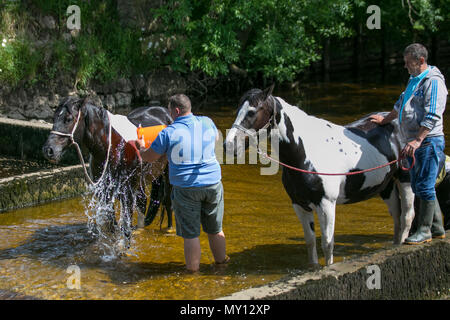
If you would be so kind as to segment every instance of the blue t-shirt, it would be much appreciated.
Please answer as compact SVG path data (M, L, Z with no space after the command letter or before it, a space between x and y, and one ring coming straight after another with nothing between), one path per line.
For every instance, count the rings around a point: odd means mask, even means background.
M221 179L221 169L215 155L215 141L218 133L216 127L210 118L202 116L196 116L191 114L179 117L170 125L159 133L157 137L153 142L151 146L152 150L159 154L166 154L169 162L169 176L171 184L180 187L198 187L212 185L218 183Z

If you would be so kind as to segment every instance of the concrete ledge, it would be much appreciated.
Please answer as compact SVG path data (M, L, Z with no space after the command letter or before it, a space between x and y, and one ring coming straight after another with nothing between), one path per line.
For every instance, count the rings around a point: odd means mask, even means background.
M435 298L441 295L448 295L450 290L450 231L447 231L446 239L440 240L434 240L429 244L414 246L403 245L377 251L373 253L355 258L326 267L319 271L310 272L287 279L280 280L261 287L253 288L232 294L218 300L244 300L255 299L262 300L267 299L278 300L331 299L341 300L368 299L426 299ZM373 276L373 272L368 273L367 266L376 265L380 268L380 289L369 289L367 285L368 279ZM368 281L372 283L372 278Z
M86 186L83 169L81 165L47 170L0 179L0 212L16 209L62 199L74 197L79 195L86 190Z
M24 160L31 160L46 161L43 156L41 150L47 138L52 127L52 124L47 124L4 118L0 118L0 155L5 156L12 157ZM60 165L75 165L79 163L78 157L75 149L69 149L61 160Z

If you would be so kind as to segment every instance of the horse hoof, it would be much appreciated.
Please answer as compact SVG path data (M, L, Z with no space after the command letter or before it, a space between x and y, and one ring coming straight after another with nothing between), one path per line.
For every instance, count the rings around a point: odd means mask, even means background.
M322 269L323 268L321 264L319 263L309 263L308 266L307 270L310 271L317 271Z
M138 235L144 232L144 229L139 229L141 228L133 230L133 235Z
M322 269L323 268L322 265L321 265L318 263L311 263L309 264L307 269L311 271L318 271Z
M175 229L171 228L167 228L163 230L165 232L163 233L169 234L173 234L177 231Z

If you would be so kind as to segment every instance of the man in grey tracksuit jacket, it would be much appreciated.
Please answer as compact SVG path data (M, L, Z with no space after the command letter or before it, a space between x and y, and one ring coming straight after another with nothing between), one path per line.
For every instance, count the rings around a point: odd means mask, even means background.
M436 196L435 187L436 179L439 173L439 164L445 161L444 147L445 143L443 129L443 114L445 109L448 92L445 83L444 77L436 66L428 66L427 61L428 52L422 44L412 44L405 49L404 54L405 67L411 75L406 88L394 106L393 110L384 118L378 115L372 116L372 121L382 125L387 123L398 117L402 136L406 144L402 153L408 156L411 165L414 157L416 162L410 172L412 190L420 201L415 220L417 228L414 233L404 241L408 244L419 244L431 241L432 238L445 238L445 233L442 223L442 216Z

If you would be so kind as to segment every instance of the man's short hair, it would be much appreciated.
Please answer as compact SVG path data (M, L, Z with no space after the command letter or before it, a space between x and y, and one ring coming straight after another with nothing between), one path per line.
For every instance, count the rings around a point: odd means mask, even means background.
M168 106L170 109L179 108L181 113L183 114L191 111L191 102L190 100L186 95L182 94L178 94L171 96L168 100Z
M427 62L428 54L428 52L426 48L422 44L416 43L414 43L406 47L403 54L405 56L409 55L415 59L416 60L420 60L421 57L423 57L425 61L426 62Z

